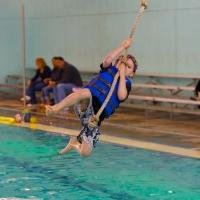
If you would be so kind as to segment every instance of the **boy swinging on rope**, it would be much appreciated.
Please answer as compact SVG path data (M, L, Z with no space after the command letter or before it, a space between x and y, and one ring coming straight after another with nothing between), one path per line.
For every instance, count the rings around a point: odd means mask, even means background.
M83 88L78 90L74 90L74 92L59 103L53 106L46 106L46 114L49 115L56 113L65 108L79 103L83 101L89 101L85 109L81 109L77 107L75 111L77 115L80 119L83 127L79 135L75 138L71 138L69 142L65 148L60 151L60 155L66 153L73 149L77 150L82 156L89 156L98 141L100 133L99 131L101 123L105 118L109 118L115 111L119 107L120 103L127 99L131 89L131 82L129 77L133 77L137 69L137 63L135 59L132 55L127 55L127 50L131 45L135 33L136 27L139 22L142 15L144 11L147 7L147 0L140 0L140 9L136 18L135 23L131 31L130 37L126 39L115 49L108 54L100 66L101 69L98 75L94 78ZM126 52L124 56L119 56L125 49L125 53ZM114 65L112 65L112 61L116 61Z
M46 106L46 114L49 115L56 113L65 108L79 103L84 100L88 100L89 101L88 105L85 110L81 110L80 107L76 107L75 111L81 121L83 127L79 135L75 138L71 138L68 144L64 149L60 151L60 155L66 153L73 149L77 150L82 156L89 156L96 144L99 138L100 133L99 131L101 123L105 118L109 118L115 111L119 107L120 103L127 99L131 89L131 82L129 78L133 77L136 71L137 67L137 63L135 59L132 55L127 55L125 60L120 54L125 50L129 48L132 42L132 38L127 38L115 49L108 54L105 58L103 62L100 66L100 70L99 74L88 83L84 88L76 90L62 101L54 106ZM115 76L119 72L119 78L118 78L111 96L103 111L100 115L97 123L92 125L90 124L91 120L95 115L101 107L105 100L109 92ZM113 66L112 63L115 59L115 63Z

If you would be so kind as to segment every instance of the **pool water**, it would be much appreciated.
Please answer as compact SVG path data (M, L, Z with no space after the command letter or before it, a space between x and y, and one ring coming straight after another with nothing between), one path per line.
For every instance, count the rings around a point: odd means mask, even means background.
M54 135L39 131L32 131L29 129L0 125L0 198L9 198L13 197L22 199L73 200L97 200L95 199L109 200L200 200L200 161L193 159L162 153L124 147L108 144L98 144L90 158L82 158L74 151L64 156L57 155L59 150L65 146L66 142L69 138L65 136Z

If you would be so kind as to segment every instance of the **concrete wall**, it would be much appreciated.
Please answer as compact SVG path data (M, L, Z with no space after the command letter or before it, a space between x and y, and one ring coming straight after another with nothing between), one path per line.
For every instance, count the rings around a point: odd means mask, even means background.
M118 45L121 40L128 35L136 14L136 10L139 1L133 0L25 0L26 14L26 30L27 52L27 67L33 67L35 57L40 56L45 57L49 63L52 56L60 55L66 58L70 62L76 65L80 70L87 71L96 71L98 65L102 60L107 52ZM139 72L189 74L200 74L200 58L199 54L200 50L199 40L200 32L200 27L198 22L200 18L200 0L151 0L149 8L145 14L138 28L137 33L133 47L131 47L130 52L136 55L140 66ZM19 25L17 20L19 7L15 0L2 0L0 3L0 27L7 27L5 28L0 28L0 40L1 44L0 49L0 67L8 66L6 62L9 56L10 67L6 69L5 73L14 72L18 70L20 64L19 53ZM4 19L4 16L11 18L10 20Z
M61 55L78 66L81 70L90 71L95 71L97 66L101 61L107 52L116 46L122 39L128 35L137 10L138 1L134 0L66 0L27 0L26 6L27 10L27 26L29 47L28 49L30 61L29 66L37 55L41 55L49 59L55 55ZM200 0L150 0L151 4L138 29L134 45L129 51L136 55L139 61L140 67L140 72L146 72L188 74L200 74L200 58L199 54L200 50L199 42L200 28L198 21L200 17Z
M20 72L20 66L21 68L20 61L20 34L19 13L19 6L18 1L12 0L1 0L0 3L0 82L4 82L4 79L7 74L18 73Z

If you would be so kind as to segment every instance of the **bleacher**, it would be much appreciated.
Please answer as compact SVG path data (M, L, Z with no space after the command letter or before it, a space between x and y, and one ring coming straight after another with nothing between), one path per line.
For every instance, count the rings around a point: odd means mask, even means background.
M200 106L200 101L196 101L190 98L194 95L195 86L198 80L200 80L200 76L185 75L163 74L137 74L135 78L136 80L133 86L132 94L129 97L128 102L123 106L130 108L136 108L143 109L147 111L150 110L163 111L173 113L200 114L200 109L197 107ZM181 83L185 83L182 86Z
M17 99L22 96L23 90L23 76L18 74L8 74L5 78L4 82L2 83L0 83L0 93L7 96L8 97L17 98ZM31 77L32 77L34 73L34 69L32 68L27 68L26 73L26 84Z
M121 106L136 109L143 109L146 113L150 110L161 111L172 113L200 114L200 109L197 108L200 107L200 101L196 101L191 99L194 94L195 86L198 80L200 80L200 76L185 75L165 74L144 74L138 73L134 78L133 88L128 100ZM22 91L22 75L8 75L4 84L0 84L0 88L6 87L10 90L13 89L14 93L18 93ZM85 84L93 75L94 77L95 73L87 72L81 72ZM29 76L27 80L31 77L30 73L29 71Z

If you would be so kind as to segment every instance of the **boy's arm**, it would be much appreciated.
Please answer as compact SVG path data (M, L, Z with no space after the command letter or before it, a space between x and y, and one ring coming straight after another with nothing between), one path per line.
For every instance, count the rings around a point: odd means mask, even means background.
M118 92L117 96L118 94L118 99L121 101L125 100L127 97L128 93L126 85L125 69L125 67L123 64L120 68L120 74L119 85Z
M129 48L132 42L132 38L128 37L130 38L125 39L118 47L109 53L108 54L105 58L103 62L103 67L105 68L109 66L110 66L110 65L114 59L116 59L125 49Z

